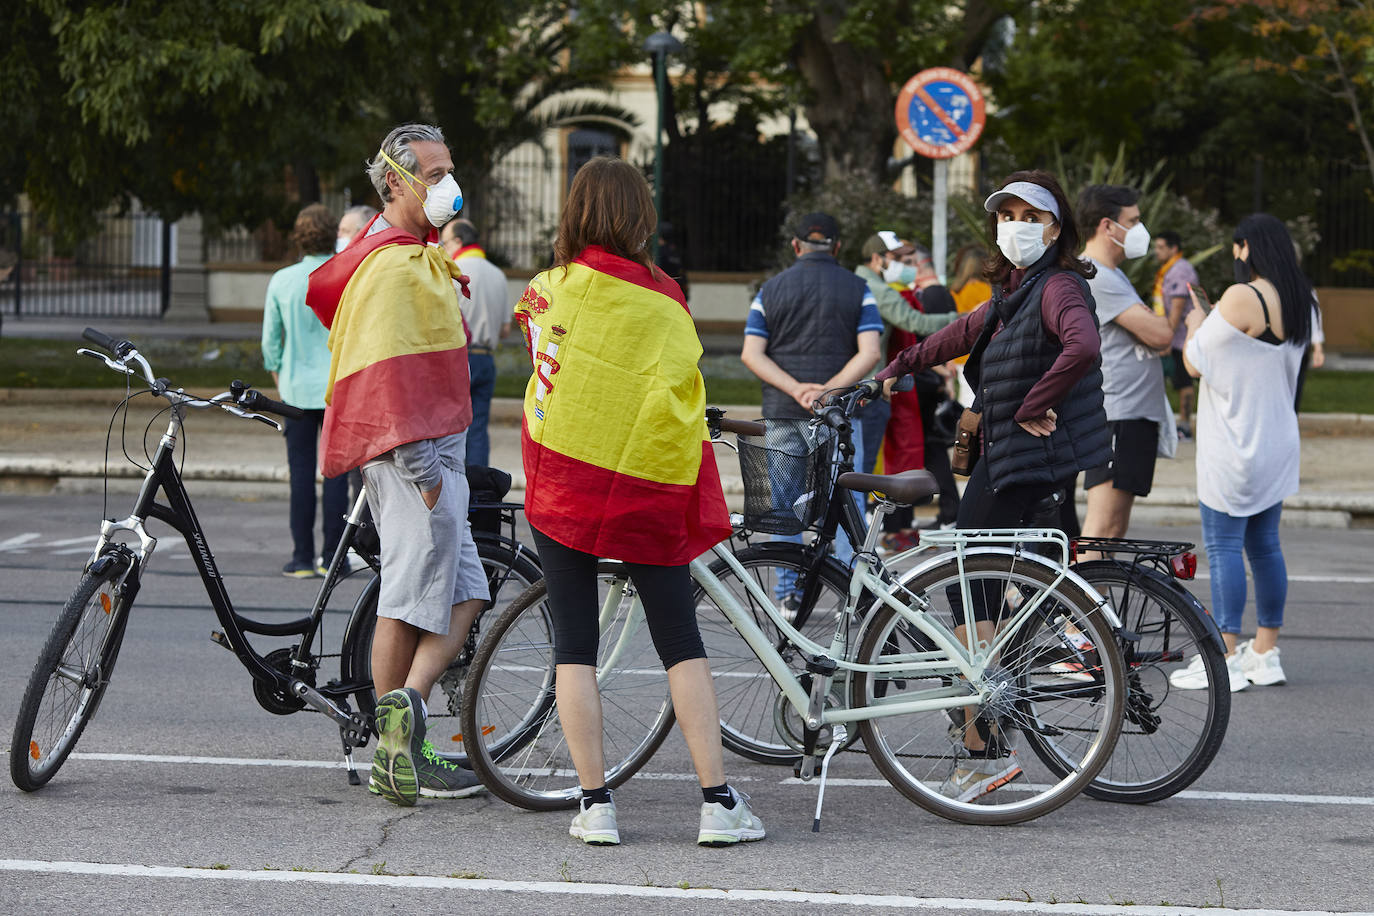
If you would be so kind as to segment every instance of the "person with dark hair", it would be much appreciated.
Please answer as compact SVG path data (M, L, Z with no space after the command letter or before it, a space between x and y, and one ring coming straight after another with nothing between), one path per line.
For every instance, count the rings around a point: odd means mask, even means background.
M902 353L878 374L889 393L896 378L968 353L965 372L977 394L973 409L981 413L982 453L966 486L957 516L957 528L1017 528L1058 500L1080 471L1104 463L1110 454L1110 436L1103 407L1100 339L1087 280L1095 273L1092 265L1078 258L1078 236L1071 206L1055 176L1041 170L1016 171L984 202L998 247L984 271L993 291L992 300ZM941 790L965 802L997 789L1022 773L1009 737L980 719L963 723L963 739L968 755ZM1006 602L997 595L976 594L973 601L976 641L991 643L996 633L997 615ZM961 641L967 638L966 624L956 628Z
M1125 260L1142 257L1149 251L1150 234L1141 220L1137 190L1125 186L1093 185L1082 190L1077 206L1080 229L1086 241L1084 257L1096 270L1089 283L1101 332L1101 355L1106 416L1111 426L1111 453L1101 465L1086 470L1083 482L1087 495L1087 509L1081 531L1086 537L1124 537L1135 498L1151 492L1157 455L1174 456L1178 437L1166 395L1160 351L1168 347L1173 333L1166 318L1145 305L1120 266Z
M504 272L487 258L484 250L478 245L479 235L476 226L466 219L454 219L440 231L444 248L460 267L468 280L470 297L461 300L463 314L469 329L468 362L473 410L473 420L467 431L466 464L486 467L490 459L489 418L496 377L495 351L510 329L511 304Z
M815 212L802 216L795 226L791 245L797 260L790 266L764 283L750 304L741 353L742 363L762 381L762 411L768 427L767 447L792 455L806 455L814 449L815 433L809 426L812 403L830 389L852 385L864 379L878 362L883 325L871 287L860 277L846 270L835 260L842 243L838 224L830 214ZM774 584L776 596L787 612L796 611L801 597L794 592L795 574L785 569ZM852 422L856 466L863 466L864 421L858 416ZM842 534L835 542L836 555L847 564L854 548ZM795 482L777 480L773 493L783 492Z
M560 220L553 267L535 276L514 311L535 368L525 395L522 447L526 480L526 513L546 578L553 627L556 702L568 748L582 788L581 806L568 831L593 846L620 842L616 808L605 782L601 701L598 682L598 558L622 560L642 600L653 644L666 670L674 711L695 767L702 794L697 842L712 847L765 838L763 824L725 779L718 708L710 668L700 636L688 563L732 532L705 420L705 385L697 364L703 351L679 286L652 263L647 244L657 225L652 193L641 171L623 160L598 156L577 171Z
M271 372L281 400L306 412L304 418L283 420L290 485L289 519L293 546L291 560L282 568L285 577L306 578L323 575L342 535L348 508L347 475L325 478L322 493L322 554L315 554L316 478L318 441L325 414L325 394L330 370L329 332L305 303L309 275L328 260L334 250L336 224L332 213L322 204L311 204L298 213L290 238L301 254L300 262L277 271L269 281L264 307L261 346L265 368Z
M1175 232L1167 230L1155 235L1153 243L1154 257L1160 265L1155 278L1152 299L1154 311L1165 316L1173 332L1170 347L1170 381L1178 394L1180 407L1178 430L1180 438L1191 438L1191 425L1195 388L1193 380L1183 365L1182 348L1187 333L1183 319L1191 308L1189 286L1198 284L1199 280L1196 270L1181 254L1181 237Z
M1232 238L1236 283L1227 289L1209 315L1198 308L1186 317L1185 365L1191 374L1202 381L1197 416L1196 441L1197 488L1204 544L1211 573L1211 609L1226 642L1232 690L1286 683L1276 644L1283 619L1288 579L1278 533L1283 499L1299 490L1300 441L1296 414L1292 409L1300 363L1313 330L1314 292L1297 264L1291 238L1281 220L1259 212L1241 220ZM1247 588L1244 551L1255 585L1258 626L1254 640L1239 642ZM1175 687L1192 690L1207 686L1200 658L1170 676Z

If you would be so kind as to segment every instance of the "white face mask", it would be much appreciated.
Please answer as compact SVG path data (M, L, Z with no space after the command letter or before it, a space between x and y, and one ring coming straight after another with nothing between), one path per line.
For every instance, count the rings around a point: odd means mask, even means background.
M916 271L914 267L900 261L894 260L885 267L883 273L883 278L886 282L907 285L911 284L916 279Z
M428 193L422 202L427 219L436 228L442 227L461 210L464 202L460 187L451 173L446 175L438 182L432 186L426 184L399 164L382 150L379 154L394 168L400 173L428 189ZM419 194L409 182L405 182L412 193L419 199Z
M457 215L464 202L461 190L453 175L449 174L444 176L436 185L430 186L424 204L425 214L430 223L437 228L441 227Z
M1036 262L1044 254L1048 247L1044 239L1045 224L1018 221L998 222L997 231L997 242L999 249L1015 267L1027 267Z
M341 253L346 248L351 239L341 236L336 239L335 253Z
M1124 241L1118 243L1123 249L1124 254L1127 259L1135 259L1143 256L1149 251L1151 236L1145 225L1141 222L1126 230ZM1125 229L1125 227L1113 220L1112 222L1119 227Z

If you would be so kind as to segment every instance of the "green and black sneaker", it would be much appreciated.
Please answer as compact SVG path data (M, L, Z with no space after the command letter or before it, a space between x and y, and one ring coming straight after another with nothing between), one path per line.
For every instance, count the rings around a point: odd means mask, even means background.
M422 750L425 745L425 727L420 696L413 688L402 688L385 694L377 702L375 712L375 728L378 744L372 763L370 785L382 797L399 806L414 806L420 793L416 766L422 759Z
M464 798L483 792L485 787L471 770L460 765L451 757L438 752L429 740L424 740L420 757L416 759L416 774L420 796L432 798Z

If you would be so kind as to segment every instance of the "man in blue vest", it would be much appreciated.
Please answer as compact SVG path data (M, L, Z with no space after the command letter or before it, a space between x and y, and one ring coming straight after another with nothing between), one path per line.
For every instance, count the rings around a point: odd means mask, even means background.
M767 446L803 454L811 447L811 404L827 390L857 384L876 364L880 356L879 339L884 326L868 283L839 265L835 257L841 246L838 224L830 215L818 212L805 215L796 225L791 243L797 260L784 271L765 282L751 304L740 359L763 382L762 410L769 423ZM786 610L796 602L782 573L777 588ZM861 423L853 422L853 442L862 443ZM845 560L849 545L842 538L837 547ZM862 455L856 455L856 466L862 467Z

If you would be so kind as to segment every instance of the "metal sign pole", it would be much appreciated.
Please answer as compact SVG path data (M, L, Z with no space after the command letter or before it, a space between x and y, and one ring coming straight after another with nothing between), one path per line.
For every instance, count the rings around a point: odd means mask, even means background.
M948 159L936 159L933 164L934 172L934 190L932 228L932 256L939 283L945 286L948 240L947 229Z

